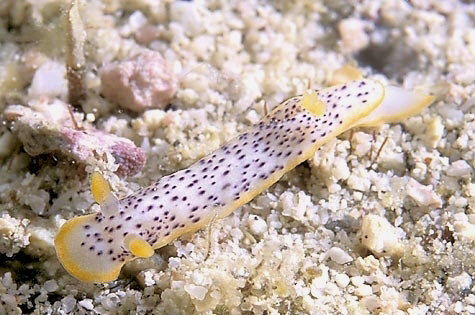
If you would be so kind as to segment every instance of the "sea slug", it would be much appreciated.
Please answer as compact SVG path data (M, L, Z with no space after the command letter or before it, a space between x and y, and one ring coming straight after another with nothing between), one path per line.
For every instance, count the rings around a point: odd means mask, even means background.
M287 99L253 127L187 168L162 178L153 184L119 200L112 193L107 182L98 172L92 175L92 191L95 199L101 206L101 212L73 218L65 223L60 229L55 240L57 254L65 269L78 279L89 282L107 282L117 278L122 266L129 261L139 257L150 257L156 248L162 247L183 234L203 227L214 218L222 218L250 200L277 181L287 172L313 155L320 146L345 131L356 126L374 126L403 119L420 111L433 101L433 97L391 86L384 86L377 81L366 79L349 82Z

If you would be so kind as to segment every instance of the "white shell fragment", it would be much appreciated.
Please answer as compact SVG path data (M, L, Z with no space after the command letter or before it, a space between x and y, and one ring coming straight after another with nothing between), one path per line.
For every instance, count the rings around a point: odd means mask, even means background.
M327 257L338 264L345 264L350 262L354 259L346 252L342 249L338 247L331 247L325 255L325 257Z
M453 162L450 166L446 171L447 176L458 177L465 177L470 175L472 171L472 167L464 160L460 160Z
M444 126L440 117L441 116L436 116L429 121L426 127L424 138L426 145L427 145L432 148L436 148L438 145L443 136L444 132Z
M470 222L457 221L454 224L456 234L469 241L475 241L475 224L470 223Z
M438 208L442 207L442 199L435 193L430 185L426 186L421 184L414 179L410 178L407 185L407 194L415 200L419 205L424 206L428 206Z
M456 276L450 277L448 277L447 282L448 287L457 292L464 290L470 289L472 285L472 276L465 272L462 272L462 273Z
M68 91L68 87L66 77L66 67L61 63L52 60L45 62L37 69L35 73L30 87L28 92L30 97L35 98L47 96L48 97L57 97L66 98Z
M191 284L187 284L184 286L184 290L194 299L200 300L200 301L204 299L208 291L205 287L197 285Z

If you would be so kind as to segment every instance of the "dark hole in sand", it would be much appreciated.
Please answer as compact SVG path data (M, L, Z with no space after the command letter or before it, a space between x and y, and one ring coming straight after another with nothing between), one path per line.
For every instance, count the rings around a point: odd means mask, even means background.
M417 52L410 47L396 42L382 43L372 43L365 49L358 53L355 57L360 65L372 67L375 73L380 72L391 78L395 78L400 83L402 83L404 77L411 71L419 70L421 67Z

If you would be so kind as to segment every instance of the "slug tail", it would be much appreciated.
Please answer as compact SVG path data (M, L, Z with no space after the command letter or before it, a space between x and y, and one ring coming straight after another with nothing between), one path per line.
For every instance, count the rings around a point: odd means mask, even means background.
M367 116L355 123L354 127L358 126L367 127L375 127L387 123L395 123L400 122L410 117L418 114L425 108L435 101L435 97L431 95L427 95L423 93L393 86L386 86L384 98L380 105L372 112Z
M92 250L89 245L85 246L83 242L87 234L96 233L94 223L95 214L91 214L74 218L67 221L60 229L55 239L55 246L58 258L66 270L77 279L86 282L109 282L117 278L123 265L127 260L122 261L119 259L113 260L104 252L109 249L100 249L101 245L98 242ZM109 247L117 246L113 242ZM101 242L107 244L107 239Z

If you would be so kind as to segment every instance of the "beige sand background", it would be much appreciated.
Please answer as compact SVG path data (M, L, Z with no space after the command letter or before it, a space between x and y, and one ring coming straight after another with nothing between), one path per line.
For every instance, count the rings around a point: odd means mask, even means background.
M69 0L2 0L0 4L0 111L6 113L12 104L28 119L16 125L3 116L0 137L0 314L411 314L474 314L475 186L473 182L475 131L475 6L473 1L454 0L316 1L199 0L191 1L129 0L81 1L72 10ZM56 259L53 241L57 229L66 219L95 210L87 176L95 169L101 169L120 197L169 173L185 167L258 121L265 113L287 97L328 85L335 70L349 63L361 69L367 77L435 94L436 102L421 114L398 124L351 131L324 146L313 158L295 169L267 191L231 215L192 235L185 236L157 251L153 257L126 265L119 280L99 285L81 283L67 274ZM63 154L49 153L32 157L18 135L23 131L43 142L46 135L58 135L41 123L73 124L66 103L77 102L72 111L77 124L129 139L144 151L147 161L144 168L133 176L117 174L118 162L111 154L81 162ZM104 93L100 72L106 64L119 63L150 49L160 54L171 73L162 80L177 80L175 93L154 104L138 103L131 108L123 108L110 94ZM81 75L82 98L70 100L65 64Z

